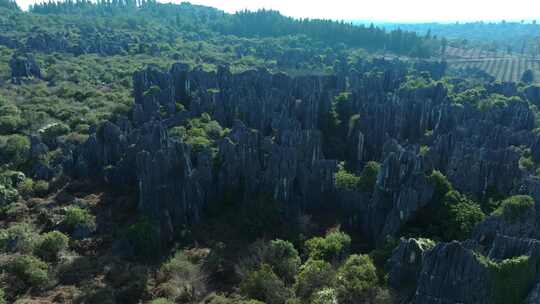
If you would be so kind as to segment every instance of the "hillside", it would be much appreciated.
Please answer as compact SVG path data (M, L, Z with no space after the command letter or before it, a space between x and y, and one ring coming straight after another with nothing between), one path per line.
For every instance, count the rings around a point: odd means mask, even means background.
M540 198L540 91L537 61L513 54L461 52L459 47L429 35L322 20L296 20L272 11L226 13L210 7L128 0L47 2L22 12L12 0L0 1L0 303L309 304L409 303L414 304L465 303L469 304L538 303L540 243L538 205Z

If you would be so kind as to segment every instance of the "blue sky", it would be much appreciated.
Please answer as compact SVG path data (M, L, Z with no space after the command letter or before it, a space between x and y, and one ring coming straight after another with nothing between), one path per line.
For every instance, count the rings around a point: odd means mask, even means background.
M283 14L296 17L327 18L334 19L412 22L443 21L468 21L485 20L490 21L531 19L540 19L540 0L403 0L274 0L192 0L191 3L211 6L219 8L228 12L233 12L247 8L253 10L261 8L269 8L281 11ZM17 0L20 6L24 8L37 1L33 0ZM172 2L169 0L157 0L163 2ZM182 0L171 1L179 4Z

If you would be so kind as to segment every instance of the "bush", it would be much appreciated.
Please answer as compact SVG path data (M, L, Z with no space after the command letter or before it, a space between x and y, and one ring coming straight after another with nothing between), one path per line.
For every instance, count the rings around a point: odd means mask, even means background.
M35 251L37 256L41 258L46 261L56 261L60 253L68 247L69 239L67 236L60 232L56 231L52 231L47 233L42 236L42 240L38 245Z
M151 304L173 304L176 302L172 301L171 301L165 298L157 298L159 299L152 300L152 301L148 303Z
M17 190L5 186L0 184L0 207L3 207L13 203L17 201L19 197L19 194Z
M510 258L499 262L495 262L484 256L477 254L476 256L479 262L483 264L488 270L491 287L492 304L519 304L523 302L534 284L536 273L537 262L528 256L522 256Z
M273 271L285 282L290 284L294 282L294 278L300 266L301 262L298 252L290 242L282 240L275 240L270 242L264 256L264 262L271 266Z
M30 142L28 137L16 134L8 137L3 147L2 148L1 153L5 161L10 163L16 168L22 165L28 161L30 149Z
M375 266L369 256L365 255L351 255L347 260L343 266L341 266L338 272L336 280L336 289L340 303L349 303L353 304L362 302L374 297L378 280Z
M366 164L361 172L360 179L358 185L359 189L364 192L372 192L375 186L377 180L377 176L380 169L380 164L376 162L372 161L371 161L367 163Z
M432 185L433 185L435 189L432 201L436 202L437 201L442 201L444 197L447 193L453 189L451 184L448 180L446 176L439 171L435 170L433 170L430 176L427 177L428 182Z
M306 246L309 258L315 260L322 260L333 263L342 260L347 256L351 242L351 238L346 234L342 232L338 231L334 231L327 234L324 238L316 237L306 241Z
M313 295L311 300L311 304L333 304L338 303L337 294L335 290L331 288L326 288L317 292Z
M39 132L41 136L44 143L51 148L55 148L57 145L58 141L58 137L63 136L69 133L71 131L70 130L69 126L63 123L53 123L39 130Z
M516 221L527 213L534 205L534 201L532 197L525 195L516 195L503 200L502 204L491 214L497 216L502 216L506 220L512 222Z
M34 231L33 227L28 224L24 223L15 224L5 229L0 229L0 251L5 252L16 252L20 253L27 254L32 252L38 240L38 234Z
M50 279L48 271L48 265L44 262L37 258L29 255L16 255L11 257L10 257L6 264L2 268L22 281L30 287L39 288L44 288L50 283Z
M504 260L502 262L492 264L490 268L492 272L494 304L518 304L523 302L534 283L536 271L536 262L535 264L529 256L522 256Z
M136 257L145 261L155 260L161 254L161 245L159 231L157 227L157 223L155 223L146 217L142 217L135 223L128 227L126 236L131 243L133 245Z
M77 206L71 206L66 209L64 220L63 219L63 223L71 229L75 229L78 226L84 226L89 227L95 225L95 219L93 215L87 210L81 208Z
M30 197L33 193L34 189L34 181L30 178L26 178L18 185L17 189L20 194L25 198L26 198Z
M248 300L245 299L240 297L241 296L233 295L228 297L218 294L213 293L209 295L199 304L265 304L265 303L255 300L252 299Z
M166 297L170 299L180 300L191 303L196 302L205 294L207 288L206 285L206 278L200 266L200 265L192 263L183 251L179 251L169 260L161 266L157 276L157 281L159 282L158 289L161 289Z
M23 124L23 121L20 116L17 116L7 115L5 116L0 116L0 134L12 134L20 130Z
M533 172L534 168L535 170L536 165L532 157L528 156L521 156L519 160L519 165L520 169L526 170L529 172Z
M284 285L284 284L272 270L270 266L266 264L262 264L260 269L249 273L245 279L241 282L240 289L242 294L249 298L261 301L268 304L284 304L287 299L289 298L290 294L289 290Z
M447 228L445 230L445 238L448 240L463 240L469 237L476 225L484 220L485 216L479 204L464 198L462 198L456 203L448 205L449 210L448 211L449 216L446 224Z
M38 180L40 181L35 182L33 186L33 192L38 196L43 196L47 194L49 190L49 184L48 182L43 180Z
M360 177L357 176L352 173L348 172L343 168L340 168L335 174L335 178L336 188L342 190L354 191L358 189L360 181Z
M334 272L332 266L327 261L309 259L300 269L298 276L297 276L295 285L296 295L304 301L308 301L315 292L325 287L332 286L334 278Z
M6 304L5 295L5 293L3 289L1 287L0 290L0 304Z
M433 171L428 178L428 182L434 186L434 193L428 205L417 212L417 215L407 223L403 230L406 235L412 235L416 237L419 235L437 240L442 240L446 241L455 240L462 240L468 237L477 223L481 222L485 217L480 205L453 189L452 185L444 175L438 171Z

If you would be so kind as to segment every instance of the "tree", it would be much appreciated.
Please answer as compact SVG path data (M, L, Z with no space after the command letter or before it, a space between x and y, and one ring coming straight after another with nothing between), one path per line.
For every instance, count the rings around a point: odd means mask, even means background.
M69 238L61 232L56 231L52 231L43 235L42 239L36 249L36 255L43 259L45 261L56 261L60 253L68 247Z
M272 270L271 266L266 264L262 264L259 270L252 271L241 283L240 288L242 294L249 298L261 301L268 304L283 304L290 297L290 293L284 284Z
M28 161L30 149L30 142L28 137L16 134L8 137L5 144L2 148L1 153L4 159L9 162L15 167L21 166Z
M333 285L334 271L331 265L327 262L320 260L309 259L301 268L296 280L295 288L297 296L304 301L309 301L314 292L321 289Z
M301 264L301 261L298 252L290 242L278 239L278 240L271 241L264 255L264 262L271 266L273 271L286 283L294 283L294 278Z
M306 246L309 257L314 260L322 260L334 263L344 259L347 255L351 242L351 238L346 234L340 231L334 231L327 234L324 238L316 237L306 241Z
M377 279L376 269L372 261L368 255L351 255L337 273L336 284L336 288L339 300L339 303L348 304L355 304L369 301L367 300L375 296L376 292L378 277Z

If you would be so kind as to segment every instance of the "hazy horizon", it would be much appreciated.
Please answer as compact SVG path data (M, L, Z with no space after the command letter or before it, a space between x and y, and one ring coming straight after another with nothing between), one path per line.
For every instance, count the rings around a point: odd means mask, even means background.
M354 20L395 23L400 22L404 23L449 22L498 21L505 20L509 21L532 20L540 19L540 2L536 0L514 0L510 6L508 1L496 0L478 0L474 1L466 0L443 1L423 0L411 0L407 1L395 0L360 1L352 3L348 0L321 1L267 0L203 0L183 1L157 0L166 3L171 2L175 3L188 2L201 5L212 6L230 13L246 9L255 10L263 8L277 10L288 16L300 18L321 18L339 20ZM23 9L27 9L31 4L43 2L39 0L16 0Z

